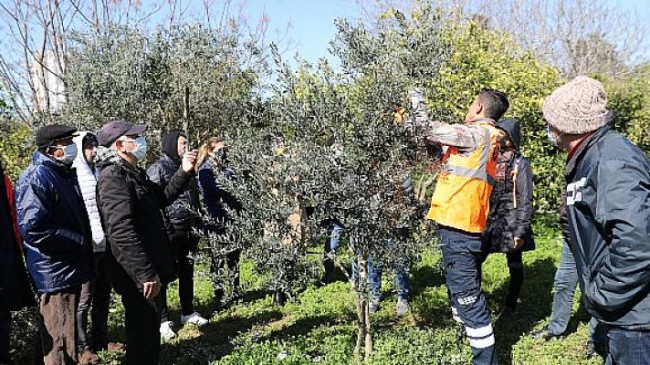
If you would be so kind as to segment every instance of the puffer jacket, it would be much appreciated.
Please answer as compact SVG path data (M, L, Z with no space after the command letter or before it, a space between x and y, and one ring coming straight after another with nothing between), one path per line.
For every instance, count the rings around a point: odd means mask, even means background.
M20 232L22 237L28 270L39 293L51 293L86 282L93 278L92 265L92 239L87 215L75 173L71 168L39 152L34 152L32 164L22 173L16 187L17 212Z
M15 218L15 208L12 188L9 180L4 174L4 170L0 162L0 311L12 311L19 310L24 307L35 305L34 295L27 274L23 259L19 242L20 238L17 230Z
M97 177L95 169L88 164L84 156L82 142L88 132L80 132L77 137L73 138L74 143L77 145L78 153L72 165L76 172L81 192L89 219L92 237L93 247L93 251L97 253L106 252L106 241L96 201L96 195Z
M197 219L197 213L200 206L197 184L193 175L186 187L176 200L172 204L165 208L166 217L171 225L166 228L170 231L178 230L188 232L196 225ZM149 167L147 173L151 181L163 187L167 185L176 171L180 168L180 162L173 161L167 154L163 154L159 160Z
M599 322L632 330L650 330L650 163L643 152L622 135L605 126L582 141L568 160L565 173L567 185L567 213L570 231L570 246L576 261L585 308Z
M518 250L527 251L534 250L535 244L531 227L533 212L533 182L531 165L518 151L520 143L520 130L519 123L511 119L498 122L497 127L505 131L514 143L514 151L501 150L501 156L496 160L500 161L505 157L498 169L503 168L503 178L496 178L490 198L490 211L486 228L483 237L485 248L488 252L498 252L507 253L515 251L514 247L514 237L521 237L524 241L524 245Z
M117 262L141 289L143 283L154 279L157 274L164 285L176 279L175 265L163 220L162 209L173 202L184 189L192 175L178 169L166 187L162 188L150 180L143 169L128 163L111 150L101 147L97 151L96 164L100 171L98 182L97 195L98 206L108 240L110 251Z

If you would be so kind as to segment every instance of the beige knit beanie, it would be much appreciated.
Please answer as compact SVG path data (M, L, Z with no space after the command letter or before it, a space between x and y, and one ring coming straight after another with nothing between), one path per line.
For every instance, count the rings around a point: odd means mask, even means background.
M579 76L570 82L558 88L549 96L545 100L542 107L545 120L552 126L563 133L570 134L584 134L595 130L610 122L613 118L613 113L606 108L607 104L607 98L606 93L601 83L594 79L583 76Z

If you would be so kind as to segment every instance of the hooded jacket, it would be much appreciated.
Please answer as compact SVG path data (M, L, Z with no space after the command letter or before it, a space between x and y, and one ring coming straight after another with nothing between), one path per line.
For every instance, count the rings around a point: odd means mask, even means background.
M19 242L20 240L16 225L15 214L15 208L12 188L9 180L4 174L2 164L0 164L0 311L14 310L18 310L25 306L35 305L34 297L31 285L28 278Z
M567 212L570 236L569 243L575 259L586 310L600 322L633 330L650 330L650 163L644 153L627 139L606 125L583 141L567 163L566 169L567 193Z
M91 167L86 160L84 156L83 139L89 132L80 132L77 136L72 139L77 146L78 153L72 165L75 168L79 185L90 223L93 246L93 251L97 253L106 252L106 243L105 236L101 222L96 200L97 173L95 168Z
M169 231L178 230L188 232L196 225L197 219L197 212L200 207L198 190L196 180L193 175L186 187L174 202L165 209L166 216L171 224L168 228ZM180 131L171 131L164 136L162 143L162 157L149 167L147 173L152 181L164 188L167 185L176 171L181 167L181 160L178 154L178 138L185 135Z
M27 267L39 294L57 292L67 288L87 282L93 278L92 267L92 241L88 218L75 173L70 167L39 152L34 152L32 164L23 172L16 186L17 211L19 227L25 253Z
M519 153L520 139L520 127L519 122L513 119L507 119L497 123L497 127L505 132L514 144L514 150L510 158L500 163L505 163L504 178L495 180L490 200L490 211L487 225L483 238L489 252L500 252L507 253L515 251L514 246L514 236L524 239L524 245L520 250L526 251L533 250L535 246L531 225L533 213L533 182L531 164ZM507 151L501 149L499 157L507 156Z
M101 147L97 150L96 164L100 171L97 192L97 201L111 252L117 262L141 289L143 282L152 281L157 274L164 285L176 279L175 266L164 224L161 210L173 202L183 190L192 175L178 169L166 187L162 188L150 180L143 169L128 163L112 150Z

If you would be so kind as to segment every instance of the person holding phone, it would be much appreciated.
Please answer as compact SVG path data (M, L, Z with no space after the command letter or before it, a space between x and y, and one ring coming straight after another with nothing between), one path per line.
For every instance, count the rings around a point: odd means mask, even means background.
M197 212L200 208L198 188L195 177L191 177L190 181L175 201L164 209L166 227L178 273L179 296L181 307L181 324L187 323L199 326L205 325L208 321L194 310L193 301L193 286L194 263L193 255L197 250L199 238L191 232L198 222ZM148 168L147 173L152 181L164 188L169 183L175 172L179 169L184 155L188 150L188 141L187 134L180 130L173 130L164 135L161 146L162 153L160 158ZM176 337L173 327L173 322L169 320L166 287L161 290L161 321L160 330L162 339L166 341Z
M143 134L147 127L143 125L136 125L123 121L113 121L103 125L98 134L99 147L96 156L96 163L100 171L97 189L97 200L111 254L108 258L114 290L121 295L125 311L125 322L127 338L125 364L158 364L161 347L159 327L160 316L158 295L161 289L176 278L173 257L161 210L173 203L186 188L194 174L196 151L185 152L179 167L164 188L150 180L144 169L138 167L138 162L146 158L147 144Z

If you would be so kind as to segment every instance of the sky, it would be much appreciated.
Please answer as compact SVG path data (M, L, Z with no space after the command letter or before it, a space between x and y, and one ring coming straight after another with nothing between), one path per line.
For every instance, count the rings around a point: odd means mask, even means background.
M299 52L306 60L314 62L323 57L329 58L327 50L330 42L334 37L336 30L333 20L339 17L356 19L362 16L363 12L357 1L353 0L245 0L245 12L250 19L256 19L265 14L269 20L269 30L271 37L274 33L279 35L285 33L289 24L293 52ZM642 18L647 19L646 24L650 24L650 0L593 0L597 1L607 1L618 6L632 10ZM647 51L645 59L650 59L650 50ZM357 0L370 4L373 0ZM572 1L570 0L557 0L561 1Z

